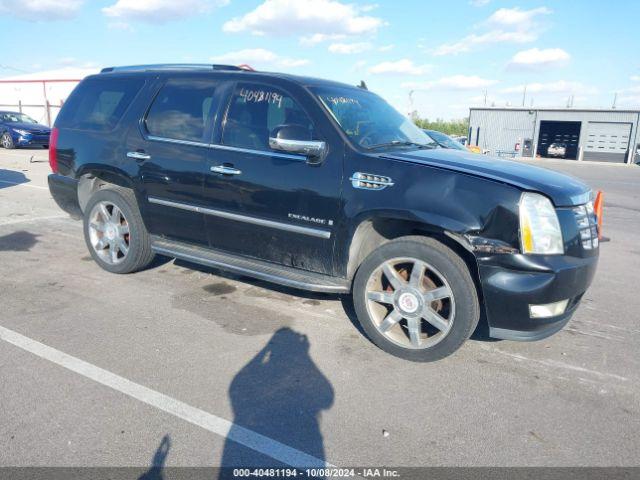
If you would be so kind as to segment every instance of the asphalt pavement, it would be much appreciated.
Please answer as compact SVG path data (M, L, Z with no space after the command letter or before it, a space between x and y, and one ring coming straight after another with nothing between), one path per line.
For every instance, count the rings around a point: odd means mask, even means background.
M536 343L491 341L478 335L453 356L436 363L418 364L397 359L377 349L358 331L347 297L300 292L160 258L151 270L117 277L102 270L90 259L79 224L56 207L45 185L49 169L44 150L0 150L0 466L209 466L241 464L251 457L267 464L313 462L347 466L638 466L640 448L640 297L637 292L640 266L640 168L539 161L546 167L571 173L605 192L604 241L596 279L571 323L557 335Z

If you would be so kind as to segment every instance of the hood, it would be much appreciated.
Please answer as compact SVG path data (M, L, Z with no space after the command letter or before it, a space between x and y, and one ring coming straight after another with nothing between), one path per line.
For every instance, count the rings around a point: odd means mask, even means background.
M523 190L534 191L544 194L552 200L556 207L579 205L588 202L591 197L591 188L576 178L550 170L513 161L500 159L488 156L447 149L436 149L434 150L397 151L381 153L380 157L412 162L455 171L513 185Z
M27 131L32 132L41 132L43 131L50 132L51 128L45 125L39 124L27 123L18 122L14 123L7 123L6 125L13 129L18 129Z

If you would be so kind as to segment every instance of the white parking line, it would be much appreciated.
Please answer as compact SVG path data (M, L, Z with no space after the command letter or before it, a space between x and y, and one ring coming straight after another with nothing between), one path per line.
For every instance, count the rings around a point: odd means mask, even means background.
M43 186L33 185L26 183L21 183L6 181L4 180L0 180L0 183L14 185L14 186L18 186L34 188L48 190L48 187Z
M7 328L0 326L0 339L19 348L124 394L220 436L235 442L293 467L332 467L328 463L256 432L237 425L232 422L192 406L77 358L29 338Z
M19 224L36 222L40 221L67 218L70 216L61 214L60 215L56 215L39 217L35 217L25 218L13 220L5 220L7 221L0 220L0 226L3 226Z

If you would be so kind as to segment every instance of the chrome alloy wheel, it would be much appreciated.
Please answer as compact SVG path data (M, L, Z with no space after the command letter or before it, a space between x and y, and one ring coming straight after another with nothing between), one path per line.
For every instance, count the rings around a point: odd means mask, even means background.
M447 281L439 271L425 262L414 258L394 258L384 262L370 275L366 289L366 304L369 315L378 331L392 342L401 347L409 349L423 349L431 347L443 340L451 330L455 315L455 302L453 293Z
M12 144L12 140L8 133L6 133L2 135L1 141L3 148L8 149L10 148Z
M106 263L113 265L121 263L126 257L129 251L130 245L130 232L129 225L121 210L113 203L106 201L101 201L95 205L91 211L89 218L89 232L90 242L97 255Z

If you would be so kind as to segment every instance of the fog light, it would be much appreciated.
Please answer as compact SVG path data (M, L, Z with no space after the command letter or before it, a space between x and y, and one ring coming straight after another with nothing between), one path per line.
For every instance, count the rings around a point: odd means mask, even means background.
M568 299L548 304L540 305L529 305L530 315L531 318L543 318L554 317L560 315L564 313L567 307L569 301Z

